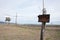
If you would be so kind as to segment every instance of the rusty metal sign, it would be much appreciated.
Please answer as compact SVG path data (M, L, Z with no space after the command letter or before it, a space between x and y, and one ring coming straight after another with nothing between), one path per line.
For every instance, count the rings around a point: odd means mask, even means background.
M46 14L42 15L38 15L38 22L49 22L50 18L50 14Z

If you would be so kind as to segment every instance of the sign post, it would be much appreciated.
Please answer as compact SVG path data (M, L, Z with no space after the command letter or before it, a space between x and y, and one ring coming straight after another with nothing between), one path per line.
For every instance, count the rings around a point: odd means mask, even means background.
M42 1L43 5L42 15L38 15L38 22L42 22L41 32L40 39L41 40L43 40L43 35L44 37L43 33L44 35L45 27L46 23L50 21L50 14L46 14L46 9L44 7L44 0Z
M42 22L41 33L40 40L43 40L43 35L45 30L45 26L47 22L49 22L50 19L50 15L48 14L41 14L43 15L39 15L38 18L38 22Z
M42 22L41 33L40 40L43 40L43 35L45 27L45 22Z

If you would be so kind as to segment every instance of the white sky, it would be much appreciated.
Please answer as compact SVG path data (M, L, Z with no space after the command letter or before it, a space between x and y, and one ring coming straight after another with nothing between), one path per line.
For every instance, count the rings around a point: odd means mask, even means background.
M15 22L15 18L17 12L18 15L18 23L25 24L39 24L38 21L38 17L36 17L40 14L42 14L42 0L0 0L0 21L5 21L4 18L5 20L5 16L10 16L11 18L11 22ZM51 15L50 19L50 23L56 24L60 24L59 21L60 23L60 7L59 3L60 5L60 0L45 0L45 7L47 11L48 12L46 13Z

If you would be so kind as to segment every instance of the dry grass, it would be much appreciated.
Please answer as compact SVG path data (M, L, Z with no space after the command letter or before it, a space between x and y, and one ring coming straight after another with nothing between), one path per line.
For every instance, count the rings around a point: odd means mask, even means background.
M45 33L45 39L48 40L60 40L60 27L47 27Z
M1 25L0 23L0 40L40 40L40 27L24 27L13 25ZM45 31L45 32L44 36L46 40L59 40L60 38L60 26L59 28L55 27L47 27Z

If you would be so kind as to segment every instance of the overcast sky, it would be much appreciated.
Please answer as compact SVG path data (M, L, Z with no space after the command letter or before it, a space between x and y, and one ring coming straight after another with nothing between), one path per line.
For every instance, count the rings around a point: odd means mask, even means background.
M17 20L18 18L17 22L20 24L39 24L38 21L38 17L36 17L40 14L42 14L42 0L0 0L0 21L5 21L5 16L10 16L11 18L11 22L14 22L15 24L15 17L17 12L18 17ZM45 0L45 7L47 11L47 14L50 14L50 24L60 24L60 7L59 3L60 5L60 0Z

